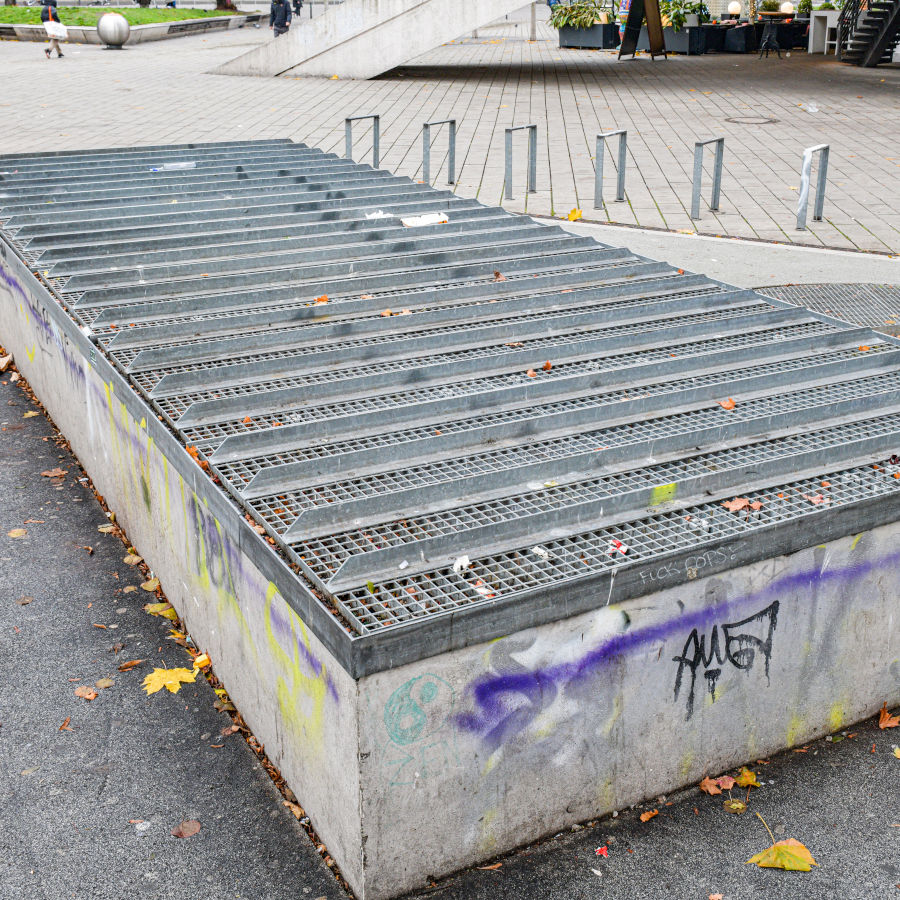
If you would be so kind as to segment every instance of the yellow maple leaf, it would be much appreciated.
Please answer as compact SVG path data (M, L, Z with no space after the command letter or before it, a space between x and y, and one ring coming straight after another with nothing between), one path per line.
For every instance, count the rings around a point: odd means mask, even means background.
M761 867L778 868L791 871L811 871L811 865L817 865L810 852L803 844L792 838L780 841L763 851L754 855L746 863L754 863Z
M756 774L746 767L742 767L735 782L738 786L743 788L748 787L760 787Z
M164 687L171 693L177 693L180 689L182 683L194 683L197 671L183 668L166 669L154 668L153 672L146 676L142 684L148 695L158 692Z
M570 221L576 221L582 218L582 210L577 208L573 208L567 215L567 219Z

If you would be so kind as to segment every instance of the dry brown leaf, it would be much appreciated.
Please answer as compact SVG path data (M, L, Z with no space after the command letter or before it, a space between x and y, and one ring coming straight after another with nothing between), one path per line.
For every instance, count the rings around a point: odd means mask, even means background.
M714 894L710 894L708 900L723 900L723 895L720 893L716 893Z
M298 820L304 817L305 813L302 807L295 803L285 800L282 804L289 809Z
M493 277L493 282L502 282L507 280L505 276L498 270L494 270Z
M546 361L542 366L541 368L545 371L550 371L552 368L552 364L548 361Z
M700 790L710 795L722 794L722 790L719 786L716 780L713 779L706 775L699 784Z
M127 565L132 566L136 565L142 561L142 557L138 555L134 554L129 554L124 557L123 562Z
M125 662L118 666L118 671L123 672L128 671L136 667L145 661L142 659L136 659Z
M900 715L893 716L888 713L886 701L879 712L879 720L878 722L879 728L883 730L889 728L900 727Z
M66 717L62 724L59 727L59 731L67 730L68 731L74 730L70 727L71 717Z
M114 684L113 679L106 677L102 678L95 682L95 687L101 690L111 688Z
M362 294L359 299L363 300L374 299L374 295L368 294Z
M502 863L499 862L491 865L481 866L477 867L479 870L492 871L496 870L502 867Z
M74 693L76 697L82 698L88 701L95 699L98 695L97 691L88 686L82 685L75 689Z
M123 590L123 593L128 593L137 591L137 587L133 585L128 585L130 586L126 586Z
M24 538L27 534L27 530L23 528L17 528L11 530L7 533L8 537L15 539Z
M537 373L532 369L528 369L530 370L527 370L526 375L529 377L537 377Z
M729 790L733 787L735 783L735 779L731 776L726 775L718 777L716 780L717 785L723 790Z
M171 830L171 834L177 838L186 838L197 834L201 829L201 825L199 821L195 820L185 820Z
M153 592L160 587L160 583L158 578L154 577L149 579L141 584L140 587L144 590L148 592Z
M748 498L739 497L729 501L723 501L722 504L728 511L737 512L750 507L750 502Z
M735 401L730 397L723 401L717 401L718 405L719 405L724 409L729 411L734 409L736 405Z
M66 475L68 470L64 470L59 467L55 467L55 468L48 470L43 471L40 473L42 477L55 478L62 477Z
M328 303L329 301L327 294L326 295L322 295L314 299L314 303L319 304Z
M642 822L646 822L658 815L659 813L658 809L654 809L643 812L639 817Z

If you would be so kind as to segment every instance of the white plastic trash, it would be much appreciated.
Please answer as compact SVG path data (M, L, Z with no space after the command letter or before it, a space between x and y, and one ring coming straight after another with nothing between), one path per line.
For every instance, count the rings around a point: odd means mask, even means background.
M402 225L406 227L417 227L441 224L449 222L449 218L446 213L430 213L425 215L403 218L401 220Z

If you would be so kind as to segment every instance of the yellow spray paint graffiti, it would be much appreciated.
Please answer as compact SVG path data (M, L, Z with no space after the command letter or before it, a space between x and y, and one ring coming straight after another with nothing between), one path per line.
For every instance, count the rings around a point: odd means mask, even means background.
M273 602L276 597L281 598L276 586L270 582L266 591L265 614L265 625L269 651L284 674L277 677L277 697L283 720L295 738L301 740L307 747L320 751L324 748L324 707L329 690L335 693L325 668L313 655L308 632L303 622L285 602L280 603L278 615L286 615L287 622L278 622L283 635L280 639L273 626ZM285 649L282 642L289 639L289 650Z

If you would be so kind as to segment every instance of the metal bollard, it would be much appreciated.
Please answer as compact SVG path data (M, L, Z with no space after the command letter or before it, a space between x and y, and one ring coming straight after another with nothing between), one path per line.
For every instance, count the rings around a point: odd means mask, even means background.
M369 114L350 117L345 118L345 157L352 160L352 148L353 144L352 133L352 122L360 120L373 119L373 168L378 168L380 159L380 115L376 114Z
M817 152L821 153L819 162L818 175L813 217L814 221L821 221L823 217L824 199L826 184L830 145L823 144L814 146L804 150L801 168L801 181L797 213L797 230L805 230L807 217L811 170L813 155Z
M535 124L524 125L505 128L505 199L513 199L512 188L512 133L519 130L528 130L528 163L526 192L536 192L537 127Z
M699 141L695 143L691 210L690 219L700 219L700 200L703 152L705 146L712 143L716 143L716 153L714 167L712 193L710 207L711 211L718 211L720 198L722 171L724 155L724 138L716 138L703 141Z
M603 204L602 195L604 157L605 151L605 139L619 135L616 201L625 201L625 180L627 145L627 130L616 130L596 135L594 208L602 208Z
M442 124L449 124L448 138L449 142L448 167L448 184L453 184L455 180L456 127L456 119L448 119L444 120L437 120L423 123L423 179L426 184L430 184L430 127Z

